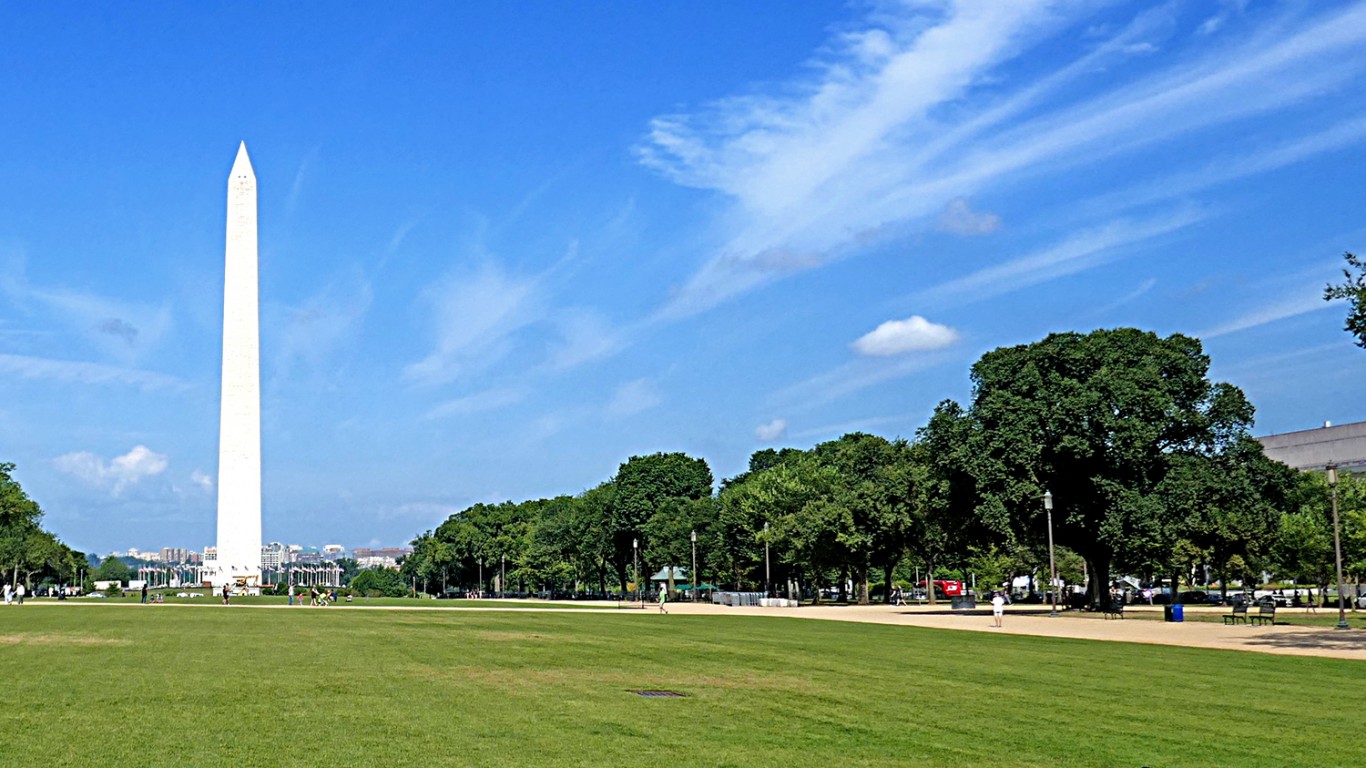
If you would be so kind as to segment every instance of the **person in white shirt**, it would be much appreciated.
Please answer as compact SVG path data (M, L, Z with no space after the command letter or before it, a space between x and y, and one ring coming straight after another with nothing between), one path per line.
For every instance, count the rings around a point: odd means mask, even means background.
M23 583L18 583L15 589L15 593L18 605L22 605L26 594L26 589Z
M4 602L7 606L12 603L13 593L11 585L7 582L4 584L3 591Z
M991 602L994 624L995 627L999 628L1003 626L1003 615L1005 600L1001 592L997 591L993 595Z

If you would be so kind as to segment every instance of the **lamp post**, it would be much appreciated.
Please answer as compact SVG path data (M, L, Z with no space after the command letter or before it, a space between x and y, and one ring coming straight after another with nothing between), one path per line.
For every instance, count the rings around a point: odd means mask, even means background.
M770 551L768 535L769 529L769 523L765 520L764 527L765 561L765 597L771 597L770 574Z
M641 586L639 580L638 549L638 538L633 538L633 579L635 583L637 595L637 602L641 602Z
M697 557L696 553L697 539L697 533L694 528L690 533L692 553L692 569L690 581L692 582L691 598L693 602L697 602L697 595L699 587L699 578L697 572Z
M1050 491L1046 490L1043 501L1047 517L1049 554L1050 580L1050 586L1052 590L1052 605L1049 616L1058 617L1057 605L1058 601L1056 567L1055 567L1052 519L1053 497Z
M1340 529L1337 492L1338 478L1337 467L1335 463L1329 463L1326 468L1327 478L1330 490L1334 537L1337 585L1339 620L1335 628L1343 630L1350 629L1345 617L1344 587L1342 563L1342 551L1340 539Z
M499 595L500 599L505 599L506 584L505 581L505 555L500 555L500 574Z

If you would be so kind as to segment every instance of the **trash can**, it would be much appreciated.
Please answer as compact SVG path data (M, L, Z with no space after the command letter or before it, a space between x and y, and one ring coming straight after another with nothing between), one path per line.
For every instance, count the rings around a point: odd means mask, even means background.
M1184 622L1184 606L1180 603L1173 605L1168 605L1164 606L1164 620L1170 622Z

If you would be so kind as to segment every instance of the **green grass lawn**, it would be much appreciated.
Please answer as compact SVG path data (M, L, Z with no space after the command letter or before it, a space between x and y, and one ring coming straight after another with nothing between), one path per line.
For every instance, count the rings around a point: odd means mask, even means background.
M792 619L575 613L300 610L163 606L61 605L0 609L0 672L7 704L0 713L0 764L7 766L446 766L977 766L1342 766L1360 762L1360 718L1366 699L1361 662ZM676 689L686 698L650 699L630 694L635 689Z

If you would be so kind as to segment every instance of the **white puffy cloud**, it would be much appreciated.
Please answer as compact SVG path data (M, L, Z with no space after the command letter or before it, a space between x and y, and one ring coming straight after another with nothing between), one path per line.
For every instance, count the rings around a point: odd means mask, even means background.
M986 235L997 231L1000 227L1000 217L994 213L973 211L965 198L955 198L948 203L938 218L937 227L942 231L964 236Z
M782 439L787 434L787 423L784 419L776 418L766 424L762 424L755 428L754 434L757 440L764 442L772 442Z
M214 484L214 480L210 475L196 468L191 474L191 480L196 486L206 491L212 491Z
M959 337L958 331L945 325L933 323L918 314L904 320L895 320L884 322L875 329L854 342L851 346L860 354L870 356L893 356L911 352L941 349L955 343Z
M117 456L107 461L94 453L83 451L65 454L54 459L54 464L57 469L95 487L108 489L115 495L119 494L127 487L137 483L144 478L161 474L168 467L168 456L155 452L143 445L137 445L124 455Z

